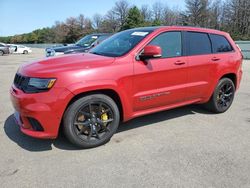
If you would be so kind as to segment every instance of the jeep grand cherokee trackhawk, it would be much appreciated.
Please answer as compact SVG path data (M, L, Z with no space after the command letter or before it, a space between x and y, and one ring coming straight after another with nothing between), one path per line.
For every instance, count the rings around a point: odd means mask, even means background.
M28 135L39 138L57 138L59 126L63 126L64 133L71 142L83 148L95 147L108 142L117 129L119 123L136 117L155 112L195 103L203 104L210 110L216 113L225 112L232 104L235 92L239 87L242 74L242 54L228 34L220 31L200 28L170 26L172 27L148 27L132 29L117 33L94 48L89 53L69 55L58 57L54 57L22 65L17 72L10 92L13 105L16 111L15 118L19 125L22 132Z

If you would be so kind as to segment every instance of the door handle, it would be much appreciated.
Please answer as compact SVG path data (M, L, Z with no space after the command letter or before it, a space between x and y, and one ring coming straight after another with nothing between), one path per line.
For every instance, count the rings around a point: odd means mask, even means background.
M173 64L178 65L182 65L187 64L185 62L181 61L177 61Z
M217 57L213 57L212 60L213 61L217 61L221 59Z

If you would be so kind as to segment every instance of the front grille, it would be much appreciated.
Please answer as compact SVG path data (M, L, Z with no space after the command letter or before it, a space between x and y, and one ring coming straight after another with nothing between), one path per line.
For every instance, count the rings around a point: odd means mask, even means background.
M14 83L15 87L17 87L19 89L24 91L27 86L28 86L29 78L30 77L26 77L19 74L16 74L14 79Z

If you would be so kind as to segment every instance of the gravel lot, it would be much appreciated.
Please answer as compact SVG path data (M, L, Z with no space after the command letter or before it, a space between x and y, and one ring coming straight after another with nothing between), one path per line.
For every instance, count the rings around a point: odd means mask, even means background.
M0 187L110 187L221 187L250 187L250 69L250 61L244 61L244 74L240 89L230 110L223 114L211 114L195 105L162 112L138 118L121 125L118 131L108 144L97 148L85 150L79 150L73 146L62 136L55 140L40 140L31 138L22 134L15 123L12 115L13 111L9 98L9 90L18 66L22 63L45 57L44 50L38 49L33 49L33 53L28 55L12 55L0 57L0 143Z

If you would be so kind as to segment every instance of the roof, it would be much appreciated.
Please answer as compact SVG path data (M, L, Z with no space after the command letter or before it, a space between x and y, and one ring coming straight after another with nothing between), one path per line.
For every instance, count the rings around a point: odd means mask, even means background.
M169 29L174 30L174 29L190 31L204 32L222 34L226 34L226 32L218 30L207 28L198 27L194 26L181 26L177 25L175 26L157 26L145 27L141 27L130 29L131 30L140 30L151 31L160 30L160 31Z

